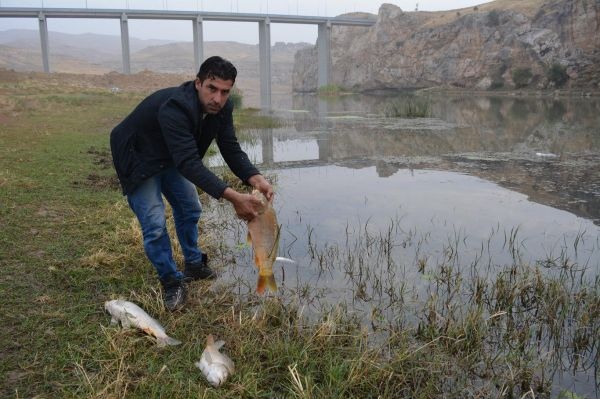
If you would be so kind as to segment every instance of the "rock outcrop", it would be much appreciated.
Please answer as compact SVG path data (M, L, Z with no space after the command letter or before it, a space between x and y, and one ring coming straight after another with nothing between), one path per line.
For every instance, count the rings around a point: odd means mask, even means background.
M395 5L383 4L380 8L375 25L369 28L333 26L331 33L331 83L345 89L358 90L398 89L449 86L479 89L524 87L535 88L551 88L557 85L595 89L600 88L600 2L596 0L498 0L480 6L466 9L440 12L405 12ZM313 91L317 89L317 77L316 46L296 53L293 77L293 90L298 91ZM548 73L553 66L566 82Z

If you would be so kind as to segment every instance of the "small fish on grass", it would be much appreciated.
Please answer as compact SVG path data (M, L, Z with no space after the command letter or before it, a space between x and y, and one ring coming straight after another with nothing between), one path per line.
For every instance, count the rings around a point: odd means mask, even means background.
M182 342L167 335L162 325L156 320L150 316L141 308L137 305L131 302L123 300L111 300L106 302L104 306L107 312L112 316L111 320L111 324L116 324L120 322L123 328L135 327L156 338L158 347L163 347L169 345L178 345Z
M272 202L267 200L265 196L259 191L255 189L251 194L261 201L262 207L258 215L248 223L248 241L252 246L254 254L254 260L259 272L256 291L260 295L264 294L265 288L274 293L277 291L277 286L273 272L273 266L276 261L281 261L295 263L293 260L277 256L279 247L280 229Z
M206 347L201 356L200 361L195 363L212 386L217 387L224 383L228 376L232 375L234 371L234 363L227 355L220 352L219 349L224 345L224 341L220 340L215 343L214 338L211 334L207 336L206 343Z

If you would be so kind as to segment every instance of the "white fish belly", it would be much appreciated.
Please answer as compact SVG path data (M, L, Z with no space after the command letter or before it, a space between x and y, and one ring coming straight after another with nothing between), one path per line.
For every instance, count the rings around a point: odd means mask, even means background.
M207 380L212 386L217 387L224 383L229 375L229 371L225 365L220 363L209 363L203 354L200 361L195 363L198 368L199 368Z

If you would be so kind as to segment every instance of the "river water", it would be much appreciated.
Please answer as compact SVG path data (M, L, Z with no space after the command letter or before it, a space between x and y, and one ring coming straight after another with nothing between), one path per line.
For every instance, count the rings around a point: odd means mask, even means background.
M388 111L416 101L411 95L377 94L324 99L313 95L301 95L280 102L274 114L285 122L282 128L245 131L243 147L262 172L274 180L276 195L275 206L281 226L280 255L296 260L297 264L276 264L275 275L282 295L293 297L310 313L342 304L377 329L377 324L393 324L402 328L419 323L419 310L431 291L431 285L442 264L456 269L460 275L492 280L510 265L523 264L541 268L546 274L560 273L560 265L568 264L578 277L573 289L586 282L593 282L600 273L600 99L588 98L509 97L439 95L420 96L428 105L429 115L420 118L392 117ZM256 275L251 252L245 243L245 226L237 222L225 238L235 250L235 266L225 270L225 280L237 282L240 293L253 292ZM599 395L593 369L556 379L555 386L588 395Z

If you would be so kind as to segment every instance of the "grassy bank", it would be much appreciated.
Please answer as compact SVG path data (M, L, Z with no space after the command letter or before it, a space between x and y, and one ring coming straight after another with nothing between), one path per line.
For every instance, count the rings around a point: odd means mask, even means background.
M523 267L510 268L493 282L475 280L462 284L468 277L449 267L438 270L422 259L418 265L431 276L431 291L418 328L403 328L382 322L377 336L354 316L351 309L335 305L309 320L291 298L264 298L236 295L224 281L192 283L189 304L182 312L170 313L162 308L158 281L143 253L139 229L114 180L108 149L108 132L143 96L132 92L111 93L106 90L59 85L50 87L35 81L0 82L0 228L0 294L0 397L193 397L398 398L549 397L549 380L539 373L540 363L534 357L537 330L530 316L543 315L554 329L541 330L540 335L560 333L564 323L575 323L578 335L567 336L581 353L597 351L598 340L591 334L598 329L598 285L570 290ZM171 336L184 342L181 346L158 349L152 339L139 332L110 326L103 302L119 296L135 302L160 321ZM226 341L224 350L236 363L236 372L222 388L210 388L193 363L199 359L208 333ZM207 249L217 270L222 270L234 262L211 232L221 226L218 220L206 217L201 227L203 247ZM271 125L269 119L252 119L253 111L235 115L239 127ZM216 201L202 197L207 213ZM448 263L452 264L455 254L449 246ZM356 262L334 259L351 268ZM458 307L464 302L471 304L463 313ZM461 299L464 288L472 295Z
M108 153L108 132L142 97L138 93L112 94L100 89L79 89L67 86L46 87L33 81L1 83L2 146L0 159L2 276L0 280L2 320L0 338L2 361L0 367L1 397L218 397L329 396L334 397L392 395L398 383L391 368L378 360L377 351L366 348L366 337L357 324L345 319L342 313L334 313L315 325L305 323L294 306L276 300L242 299L230 293L226 285L197 283L191 287L189 305L183 312L172 314L162 309L158 282L143 253L138 227L116 185ZM105 300L122 297L135 301L164 324L170 334L185 342L182 346L158 350L151 339L136 331L125 331L109 325L109 318L102 308ZM193 364L200 356L208 332L227 341L226 350L236 363L237 371L229 384L219 390L209 387ZM429 372L419 365L410 373L426 387ZM246 125L264 125L264 119L248 120L253 112L246 111L242 114ZM407 346L404 358L416 362L417 358ZM227 260L215 259L215 267L225 267ZM204 234L205 246L211 248L210 234Z

